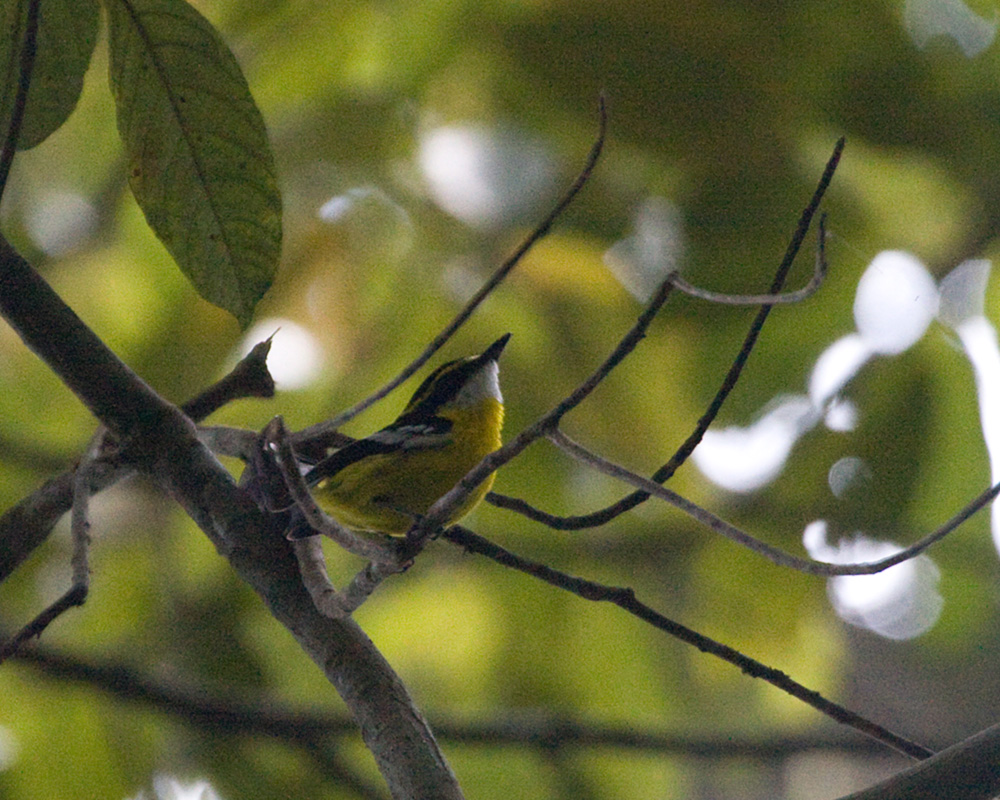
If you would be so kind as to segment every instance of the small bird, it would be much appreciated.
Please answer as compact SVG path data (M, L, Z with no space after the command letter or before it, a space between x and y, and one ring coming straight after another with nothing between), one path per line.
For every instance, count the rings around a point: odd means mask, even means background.
M510 336L509 332L490 345L482 354L445 363L432 372L418 388L400 416L388 426L363 439L357 440L321 460L303 476L319 506L344 526L358 530L401 535L485 456L500 447L504 408L498 380L498 359ZM487 494L495 478L491 473L444 522L451 524L468 514Z

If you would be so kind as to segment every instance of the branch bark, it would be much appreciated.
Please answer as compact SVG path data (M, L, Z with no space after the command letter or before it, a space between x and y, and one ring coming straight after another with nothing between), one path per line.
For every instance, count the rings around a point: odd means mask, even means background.
M199 440L193 421L158 395L110 351L11 246L0 237L0 311L25 342L117 438L130 465L145 472L178 501L247 583L261 596L276 619L288 629L346 702L395 799L461 798L461 791L427 724L398 677L360 628L349 619L334 620L320 615L302 585L292 549L272 523ZM42 503L44 513L55 514L56 505Z
M50 535L53 527L72 506L76 469L72 468L54 477L0 516L0 584ZM275 386L266 366L266 359L271 344L268 340L257 344L227 376L181 406L181 410L193 421L199 422L232 400L247 397L273 397ZM248 450L246 445L257 439L252 432L216 428L201 431L202 438L216 453L222 449L219 445L224 444L226 454L241 457L241 450ZM134 471L115 458L94 460L89 476L91 492L97 493L130 475Z
M995 725L950 747L881 783L856 793L840 798L840 800L989 800L1000 794L1000 725Z

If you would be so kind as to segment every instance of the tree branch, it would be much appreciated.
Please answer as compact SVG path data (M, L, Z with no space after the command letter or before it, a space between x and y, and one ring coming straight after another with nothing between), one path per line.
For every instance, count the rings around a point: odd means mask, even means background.
M294 434L292 438L295 445L333 431L387 395L410 377L428 361L499 285L534 245L548 233L555 222L572 202L588 181L600 157L604 145L607 128L607 116L604 96L599 97L599 125L598 134L582 169L572 184L558 201L549 213L498 268L452 320L427 346L424 351L387 384L371 395L332 419L307 428Z
M670 619L638 600L631 588L613 587L567 574L517 555L458 525L445 529L442 537L470 552L485 556L504 566L517 570L590 601L611 603L664 632L700 650L736 666L748 676L762 679L840 723L851 727L913 758L923 759L933 754L928 748L913 742L825 698L795 681L785 674Z
M0 643L0 664L16 652L29 639L37 637L61 614L73 607L83 605L89 592L89 543L89 501L91 494L90 476L104 440L105 428L99 425L76 471L73 486L71 529L73 548L71 560L71 588L42 612L30 623L8 640Z
M844 797L839 800L990 800L1000 794L1000 725L995 725L876 785Z
M71 469L49 480L40 488L0 515L0 584L47 538L56 522L72 507L75 469ZM223 379L180 407L196 423L234 399L251 396L269 397L274 385L266 366L266 360L270 345L270 340L260 343ZM92 494L101 491L133 473L134 469L121 463L117 453L105 452L92 466L90 482ZM231 429L209 429L199 435L216 447L228 455L240 456L249 451L247 444L256 440L256 433Z
M773 306L765 304L757 313L739 351L715 396L689 436L668 461L651 475L651 480L659 484L665 483L687 459L701 441L705 432L714 420L739 379ZM560 516L549 514L518 498L514 498L491 492L485 499L494 505L518 512L529 518L559 530L578 530L600 526L646 501L650 495L640 489L602 509L582 515ZM837 142L814 192L802 214L770 287L769 294L773 295L780 292L836 170L845 145L845 139L841 138Z
M124 456L173 496L248 584L261 596L276 619L285 625L347 703L394 797L458 799L462 794L427 725L398 677L362 631L349 619L336 620L320 615L301 582L292 550L272 521L235 482L198 438L194 425L180 410L163 400L120 361L5 241L0 239L0 310L21 337L120 440Z
M787 567L803 573L824 577L877 574L919 555L956 528L970 516L969 508L980 509L1000 492L1000 484L989 489L945 524L912 545L878 561L855 563L829 563L796 556L772 546L732 525L673 491L603 458L580 445L558 430L548 433L548 439L558 447L578 460L603 473L637 487L681 510L706 527L747 548L780 566Z
M798 303L814 294L823 284L827 271L827 265L825 257L825 213L819 219L817 242L817 251L813 276L805 286L798 290L768 294L733 294L710 291L690 284L677 273L673 275L673 283L676 289L686 294L714 304L740 306L768 306Z
M864 755L884 753L883 747L872 739L818 734L795 736L700 736L650 729L638 729L630 725L611 725L570 716L538 711L507 712L500 718L477 720L438 718L432 724L440 740L460 744L496 747L595 748L705 758L780 758L821 749ZM356 736L357 727L347 715L298 710L270 702L246 702L238 698L212 696L197 687L150 677L119 661L99 661L37 645L23 650L14 658L50 679L79 682L121 701L139 704L179 718L189 725L210 730L264 736L296 746L322 739Z
M9 123L0 152L0 199L3 196L17 147L27 102L37 49L37 38L39 19L40 0L29 0L28 4L19 62L18 83Z
M545 415L523 430L512 440L487 456L453 488L434 503L425 516L418 520L407 534L408 551L404 555L414 557L455 508L462 503L469 493L492 473L524 451L529 445L556 428L563 417L587 398L617 365L628 356L645 336L649 326L670 295L672 286L669 276L661 284L633 326L622 338L610 354L589 377Z

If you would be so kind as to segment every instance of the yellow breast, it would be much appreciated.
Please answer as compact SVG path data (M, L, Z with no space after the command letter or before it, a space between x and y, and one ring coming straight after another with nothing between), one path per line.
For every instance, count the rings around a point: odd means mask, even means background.
M417 515L425 514L432 504L457 484L481 459L500 446L503 415L503 405L491 396L474 405L440 412L452 422L450 439L444 446L432 449L401 450L393 453L370 456L346 467L330 478L319 483L313 492L317 502L325 511L347 527L396 534L406 533ZM445 522L450 524L464 517L481 501L492 485L493 474L478 486Z

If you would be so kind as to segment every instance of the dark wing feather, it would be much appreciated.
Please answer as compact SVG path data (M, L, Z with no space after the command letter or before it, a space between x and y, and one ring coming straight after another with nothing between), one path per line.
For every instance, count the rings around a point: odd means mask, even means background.
M316 485L322 480L335 474L348 465L366 457L382 453L390 452L396 448L381 443L369 437L354 442L322 459L305 474L304 479L307 485L311 487Z
M452 422L446 418L435 416L429 417L411 414L405 414L394 422L366 438L355 441L324 458L307 472L303 478L309 487L315 486L321 481L334 475L347 466L368 457L406 450L423 449L443 446L447 441L445 437L452 427Z

